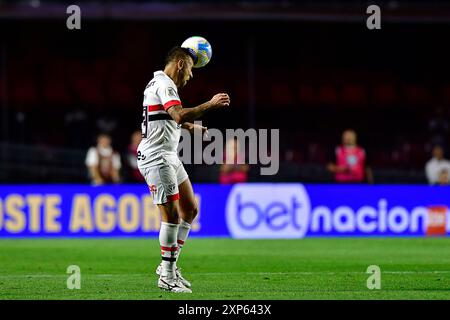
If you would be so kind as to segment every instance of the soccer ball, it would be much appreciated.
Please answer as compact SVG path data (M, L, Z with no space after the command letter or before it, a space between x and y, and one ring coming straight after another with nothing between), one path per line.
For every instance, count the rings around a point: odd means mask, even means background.
M192 49L196 53L197 57L197 63L195 63L193 67L196 68L204 67L210 60L212 55L212 48L208 41L205 38L197 36L192 36L184 41L180 47Z

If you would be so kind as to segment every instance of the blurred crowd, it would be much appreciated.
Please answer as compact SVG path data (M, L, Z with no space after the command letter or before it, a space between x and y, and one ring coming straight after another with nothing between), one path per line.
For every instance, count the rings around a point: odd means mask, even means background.
M214 56L207 68L196 70L194 79L180 93L185 107L198 105L218 92L226 91L232 97L233 105L226 111L207 115L204 120L208 128L264 128L280 130L280 173L275 177L260 177L253 166L240 164L244 151L237 141L228 141L224 149L227 159L237 160L222 166L196 166L187 169L194 181L232 183L247 181L286 181L356 183L416 183L445 184L448 179L450 84L448 80L450 42L434 40L447 38L450 25L397 24L381 37L370 37L365 30L348 23L332 22L285 21L281 23L258 21L208 21L208 31L205 35L214 47ZM204 21L172 21L170 29L164 20L92 20L88 32L69 32L55 20L25 21L11 19L3 22L3 30L15 30L2 39L3 54L0 63L1 144L4 151L0 155L0 182L84 182L88 177L94 184L142 181L134 160L140 133L132 133L139 128L141 120L142 91L153 71L158 70L168 49L188 35L204 32ZM290 52L295 53L296 59L274 59L274 51L267 49L267 38L276 38L279 43L289 43ZM285 30L296 30L299 41L292 41L292 34ZM223 41L233 33L233 46ZM234 52L237 47L242 49L241 55Z
M137 167L137 151L141 138L141 131L136 131L132 133L123 159L118 151L113 150L111 136L105 133L98 134L96 145L89 148L86 155L85 163L90 181L94 185L125 182L137 183L145 181ZM368 162L366 152L363 146L359 145L357 133L351 129L347 129L342 132L341 143L335 147L334 156L326 166L326 170L333 176L336 183L366 183L371 184L375 183L373 172ZM245 150L236 137L226 141L224 152L224 158L218 174L217 181L222 184L229 184L240 183L249 181L249 172L250 166L246 162L246 155ZM446 159L442 137L435 134L432 138L433 146L431 152L431 157L424 165L425 176L430 185L450 185L450 160ZM435 127L435 120L430 122Z
M113 148L111 136L105 133L102 133L97 136L97 141L96 145L89 148L86 155L85 164L87 168L89 177L91 184L96 185L125 182L142 182L144 180L137 167L137 149L141 139L141 132L135 131L131 135L129 144L126 151L125 158L122 160L120 153ZM124 160L126 166L122 166L122 161Z

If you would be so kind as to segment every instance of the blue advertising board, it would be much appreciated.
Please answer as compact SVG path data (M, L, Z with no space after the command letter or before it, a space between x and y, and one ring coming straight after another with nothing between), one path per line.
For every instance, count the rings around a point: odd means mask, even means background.
M362 236L407 236L450 235L450 187L387 185L307 185L292 183L249 183L230 186L210 184L195 184L194 189L199 206L199 215L193 223L191 235L206 237L261 238L345 237ZM145 237L158 235L160 220L159 213L145 185L88 186L84 185L1 185L0 190L0 238L31 237Z

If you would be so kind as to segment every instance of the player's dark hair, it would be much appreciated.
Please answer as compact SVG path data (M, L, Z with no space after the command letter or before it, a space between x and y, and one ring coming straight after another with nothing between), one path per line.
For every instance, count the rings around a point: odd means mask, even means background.
M197 56L193 50L191 49L185 48L178 46L172 48L169 52L166 57L165 62L166 65L171 62L174 61L181 59L185 59L186 57L190 57L193 59L194 65L197 61Z

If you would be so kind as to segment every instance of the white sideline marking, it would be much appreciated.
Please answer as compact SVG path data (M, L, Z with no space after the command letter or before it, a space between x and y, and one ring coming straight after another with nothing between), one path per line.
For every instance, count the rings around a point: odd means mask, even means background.
M303 275L326 275L349 274L356 274L365 275L367 272L350 271L346 271L330 272L323 271L325 272L222 272L210 273L190 272L189 274L197 276L210 276L233 275ZM5 278L52 278L61 277L65 278L68 277L64 274L26 274L24 275L0 275L0 279ZM450 270L440 270L438 271L382 271L382 274L450 274ZM142 274L138 274L85 274L82 276L91 277L98 277L102 278L115 277L131 276L142 277L147 277L149 273Z
M215 273L199 273L191 272L192 275L231 275L236 274L257 275L318 275L322 274L326 275L349 274L366 274L366 272L354 271L347 271L329 272L323 271L325 272L231 272L219 273L221 272ZM439 271L382 271L383 274L446 274L450 273L450 270L443 270Z

